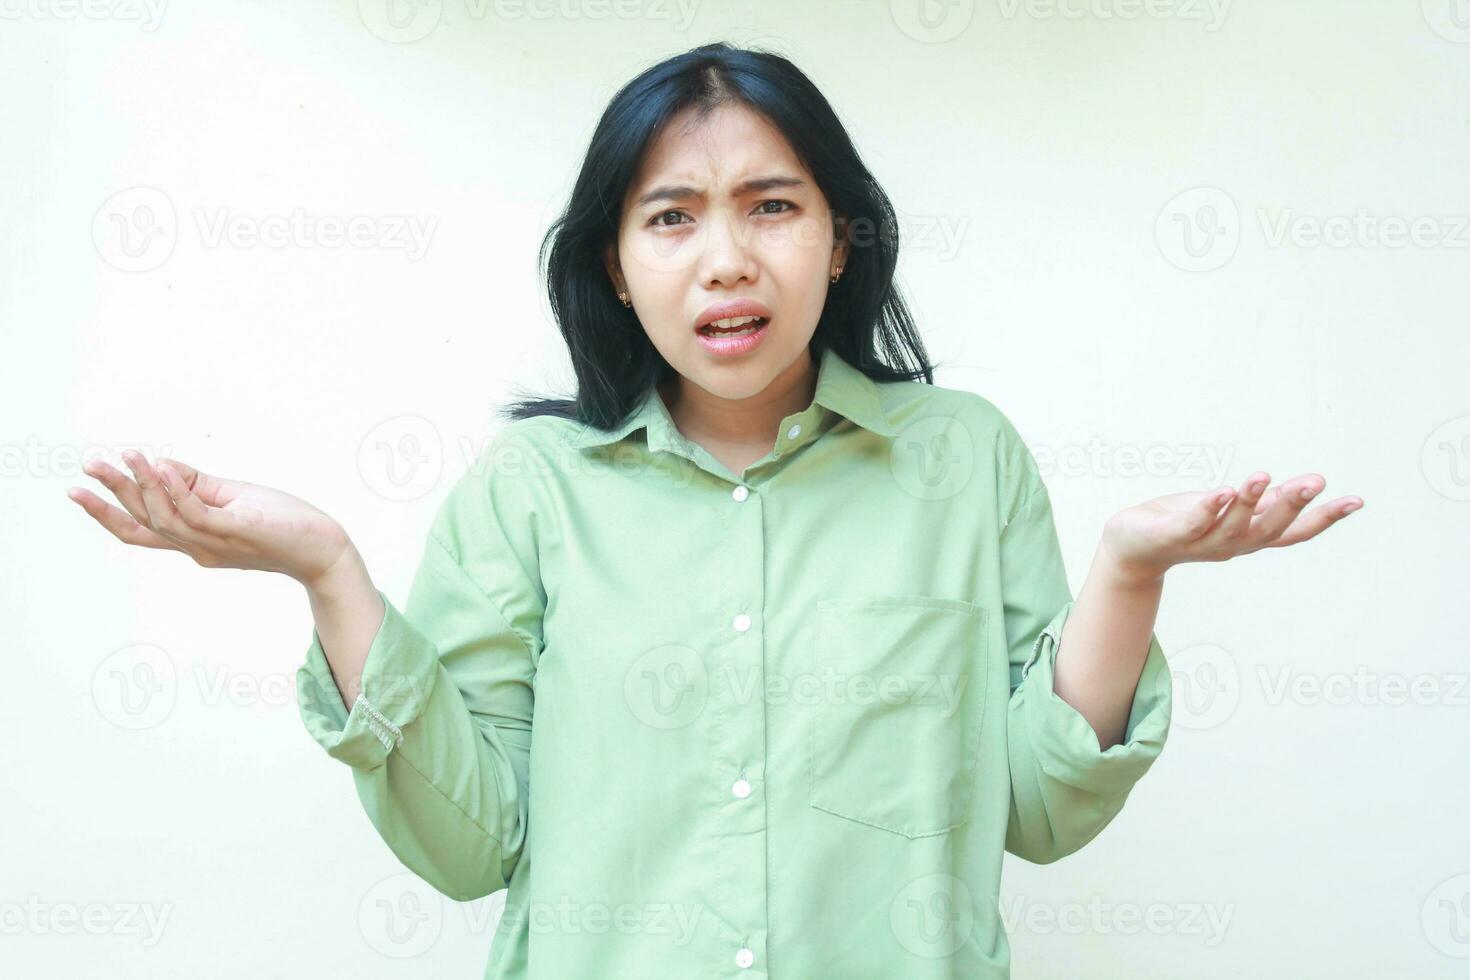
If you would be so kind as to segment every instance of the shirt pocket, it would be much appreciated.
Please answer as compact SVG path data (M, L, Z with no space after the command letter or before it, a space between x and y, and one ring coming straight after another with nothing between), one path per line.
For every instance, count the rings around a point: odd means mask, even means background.
M986 609L967 600L915 595L819 596L812 659L819 693L808 713L810 805L818 809L910 838L942 834L968 821L985 708L988 673Z

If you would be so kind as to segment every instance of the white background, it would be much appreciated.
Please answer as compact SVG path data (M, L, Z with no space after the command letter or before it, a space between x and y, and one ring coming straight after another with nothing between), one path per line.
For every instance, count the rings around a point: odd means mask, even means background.
M909 2L495 5L445 0L394 29L379 2L143 4L0 0L0 327L3 337L0 621L4 622L0 973L13 977L473 977L481 974L500 897L463 906L411 886L359 807L348 769L325 755L301 727L291 686L310 639L311 615L299 585L275 575L201 569L179 554L124 547L65 497L67 486L102 487L80 472L78 456L132 448L299 493L346 524L386 593L402 600L433 508L499 423L493 409L520 390L569 394L572 376L535 272L535 246L569 189L597 116L618 86L655 60L715 38L769 45L795 60L827 94L904 218L901 280L944 385L981 392L1008 413L1044 465L1075 590L1080 589L1104 520L1118 509L1164 493L1316 472L1367 506L1310 544L1170 572L1157 632L1176 675L1175 725L1165 751L1112 826L1084 850L1048 868L1008 860L1003 897L1019 978L1459 977L1470 967L1465 558L1470 523L1469 262L1470 13L1436 1L1267 3L959 0L921 22ZM272 244L211 236L221 218L248 232L299 209L308 222L364 216L374 240L335 248L304 232ZM395 215L431 230L415 251L391 231ZM125 239L116 215L174 234ZM1417 220L1417 240L1393 247L1394 224Z

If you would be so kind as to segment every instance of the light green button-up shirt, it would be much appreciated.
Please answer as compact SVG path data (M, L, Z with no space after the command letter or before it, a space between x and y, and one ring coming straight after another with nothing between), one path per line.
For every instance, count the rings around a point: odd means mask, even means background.
M1122 743L1103 752L1088 722L1052 690L1057 641L1072 603L1047 492L1031 454L1008 419L982 395L914 382L875 382L827 349L811 406L783 419L773 451L737 475L678 432L656 388L613 433L552 416L518 420L502 428L443 500L402 612L388 600L352 710L344 708L315 632L298 680L300 714L315 740L350 769L368 818L404 865L445 895L464 902L509 887L484 976L501 980L608 980L1007 978L1011 958L997 903L1003 851L1044 864L1083 847L1111 821L1167 739L1172 686L1158 638L1153 635Z

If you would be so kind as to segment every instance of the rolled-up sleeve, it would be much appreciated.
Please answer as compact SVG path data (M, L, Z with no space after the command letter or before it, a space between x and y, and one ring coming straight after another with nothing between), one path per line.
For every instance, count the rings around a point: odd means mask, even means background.
M450 898L467 901L507 887L526 839L534 672L541 648L541 617L544 605L528 522L508 513L505 495L477 469L460 479L436 514L402 612L382 592L385 614L364 663L360 693L348 711L341 698L314 627L305 662L297 672L297 701L305 728L329 755L350 767L363 808L384 841L405 866Z
M1062 628L1073 606L1048 493L1039 476L1030 470L1030 488L1001 532L1000 556L1011 683L1007 728L1012 801L1005 850L1034 863L1050 863L1076 851L1097 836L1116 817L1132 788L1161 753L1169 729L1172 693L1170 674L1157 635L1153 635L1131 706L1124 741L1103 751L1088 720L1054 691L1054 670Z

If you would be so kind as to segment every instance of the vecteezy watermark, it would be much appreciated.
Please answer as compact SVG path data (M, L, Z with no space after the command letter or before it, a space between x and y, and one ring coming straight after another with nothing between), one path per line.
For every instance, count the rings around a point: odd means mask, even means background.
M904 948L914 955L925 958L941 958L951 956L969 940L974 930L976 907L971 890L962 879L948 874L934 873L915 878L903 884L894 895L889 904L889 925L894 936Z
M1446 879L1434 887L1426 897L1421 909L1421 927L1426 938L1435 949L1446 956L1459 959L1470 959L1470 873L1461 873Z
M929 44L943 43L957 38L968 28L975 15L975 0L889 0L890 17L901 32L919 42Z
M174 450L171 444L153 445L131 442L115 446L102 444L55 444L43 442L29 435L24 443L0 443L0 478L70 476L85 475L81 466L93 459L119 458L124 450L135 449L150 459L174 457Z
M1158 21L1202 22L1206 32L1215 32L1222 26L1231 5L1231 0L995 0L1003 19L1013 20L1019 17L1042 20L1136 21L1142 19Z
M479 22L489 17L503 21L603 21L611 19L669 24L674 31L686 32L697 14L699 0L460 0L455 6L455 18ZM434 32L444 18L445 0L358 0L358 11L364 25L374 36L391 43L406 44L422 40Z
M830 221L791 210L755 212L747 221L743 215L717 220L714 209L703 209L691 215L689 206L668 208L652 218L657 223L620 252L623 263L633 263L654 272L669 273L694 268L709 253L712 234L722 250L768 252L775 260L793 250L827 249L837 239L845 240L854 252L884 244L892 251L902 247L906 254L934 252L941 263L951 261L961 250L972 219L968 215L897 213L893 222L878 222L866 217ZM541 227L546 227L561 214L559 200L553 199L543 213ZM678 214L679 220L670 224L661 220L665 214ZM759 205L783 202L774 197Z
M976 467L975 443L968 427L959 419L948 416L927 416L907 424L891 442L889 454L890 473L901 490L918 499L930 501L947 499L958 494L969 484Z
M1170 263L1185 271L1206 272L1223 267L1235 254L1241 238L1241 225L1237 206L1229 194L1217 187L1200 187L1181 192L1164 205L1155 220L1155 238L1160 251Z
M745 707L760 699L767 705L829 706L844 705L908 705L931 709L936 718L949 718L958 711L971 678L968 673L842 671L830 666L819 672L769 673L758 667L737 668L727 664L712 672L699 652L680 644L665 644L647 650L632 661L624 674L624 697L631 714L648 727L664 730L686 727L704 712L712 682L728 692L733 703Z
M444 461L443 441L438 429L430 420L416 415L399 415L383 420L367 433L359 444L357 455L358 471L365 485L380 497L390 501L401 502L417 499L434 489L440 478Z
M1470 0L1421 0L1421 8L1426 22L1432 31L1443 39L1456 43L1470 43Z
M1421 449L1421 469L1426 480L1432 489L1447 499L1459 502L1470 501L1470 415L1462 415L1441 423L1428 435Z
M1218 645L1203 643L1190 646L1168 653L1172 702L1171 715L1172 723L1186 729L1197 730L1213 729L1225 723L1234 713L1241 699L1241 678L1238 663L1229 651Z
M1459 672L1410 674L1378 671L1359 663L1351 672L1338 671L1323 673L1300 672L1290 666L1257 665L1258 678L1267 704L1273 707L1288 703L1301 706L1383 706L1398 707L1403 705L1470 707L1470 673Z
M999 903L1000 915L1007 933L1013 934L1023 929L1034 934L1103 935L1167 935L1199 937L1204 946L1213 948L1222 942L1235 910L1235 903L1193 902L1111 902L1094 893L1086 903L1074 902L1056 903L1033 901L1022 895Z
M1268 248L1398 249L1403 248L1459 250L1470 248L1470 215L1415 215L1379 214L1361 206L1350 214L1322 215L1301 214L1292 208L1254 209L1262 243ZM1157 247L1168 262L1185 271L1206 272L1220 269L1234 257L1243 238L1244 223L1233 197L1218 187L1197 187L1178 194L1161 209L1154 224Z
M395 214L313 214L298 205L285 213L251 214L227 208L195 206L189 210L199 245L211 249L343 249L402 251L410 262L425 256L437 226L438 217ZM171 198L159 188L140 185L117 192L101 204L93 216L92 237L99 256L111 266L125 272L147 272L162 266L173 255L184 226Z
M696 923L707 907L700 903L662 902L607 902L575 900L564 895L554 902L541 900L505 910L503 928L524 925L532 933L564 935L577 934L603 935L612 932L628 935L666 936L670 946L686 947L695 935Z
M444 915L444 900L442 895L415 874L405 872L386 877L371 887L360 899L357 918L359 933L370 948L384 956L396 959L412 958L421 955L434 945L442 931Z
M0 21L30 20L35 21L106 21L126 23L136 22L143 32L153 32L161 23L168 0L0 0Z
M154 644L141 643L120 647L102 660L92 675L93 702L101 716L116 727L132 731L155 728L168 720L184 692L191 692L199 705L209 708L288 708L298 703L300 683L316 684L312 675L299 668L286 672L240 670L227 665L194 665L190 671L181 674L169 653ZM381 709L401 700L411 702L421 697L420 678L413 675L378 675L374 680L373 702ZM327 681L322 696L337 699L341 697L334 681Z
M1028 444L1042 478L1061 477L1188 477L1210 487L1221 485L1235 454L1235 447L1210 444L1155 444L1144 447L1129 443L1113 445L1094 437L1086 444L1068 444L1055 447L1044 444Z
M97 936L116 936L139 937L143 947L153 947L160 941L174 903L126 902L47 902L31 894L24 902L0 901L0 935L74 935L81 933Z
M1264 209L1256 209L1267 247L1280 248L1289 243L1298 248L1313 248L1324 245L1329 248L1396 249L1405 247L1459 249L1470 248L1470 215L1421 215L1410 217L1398 215L1378 215L1361 207L1351 215L1320 216L1299 214L1287 207L1272 213Z

